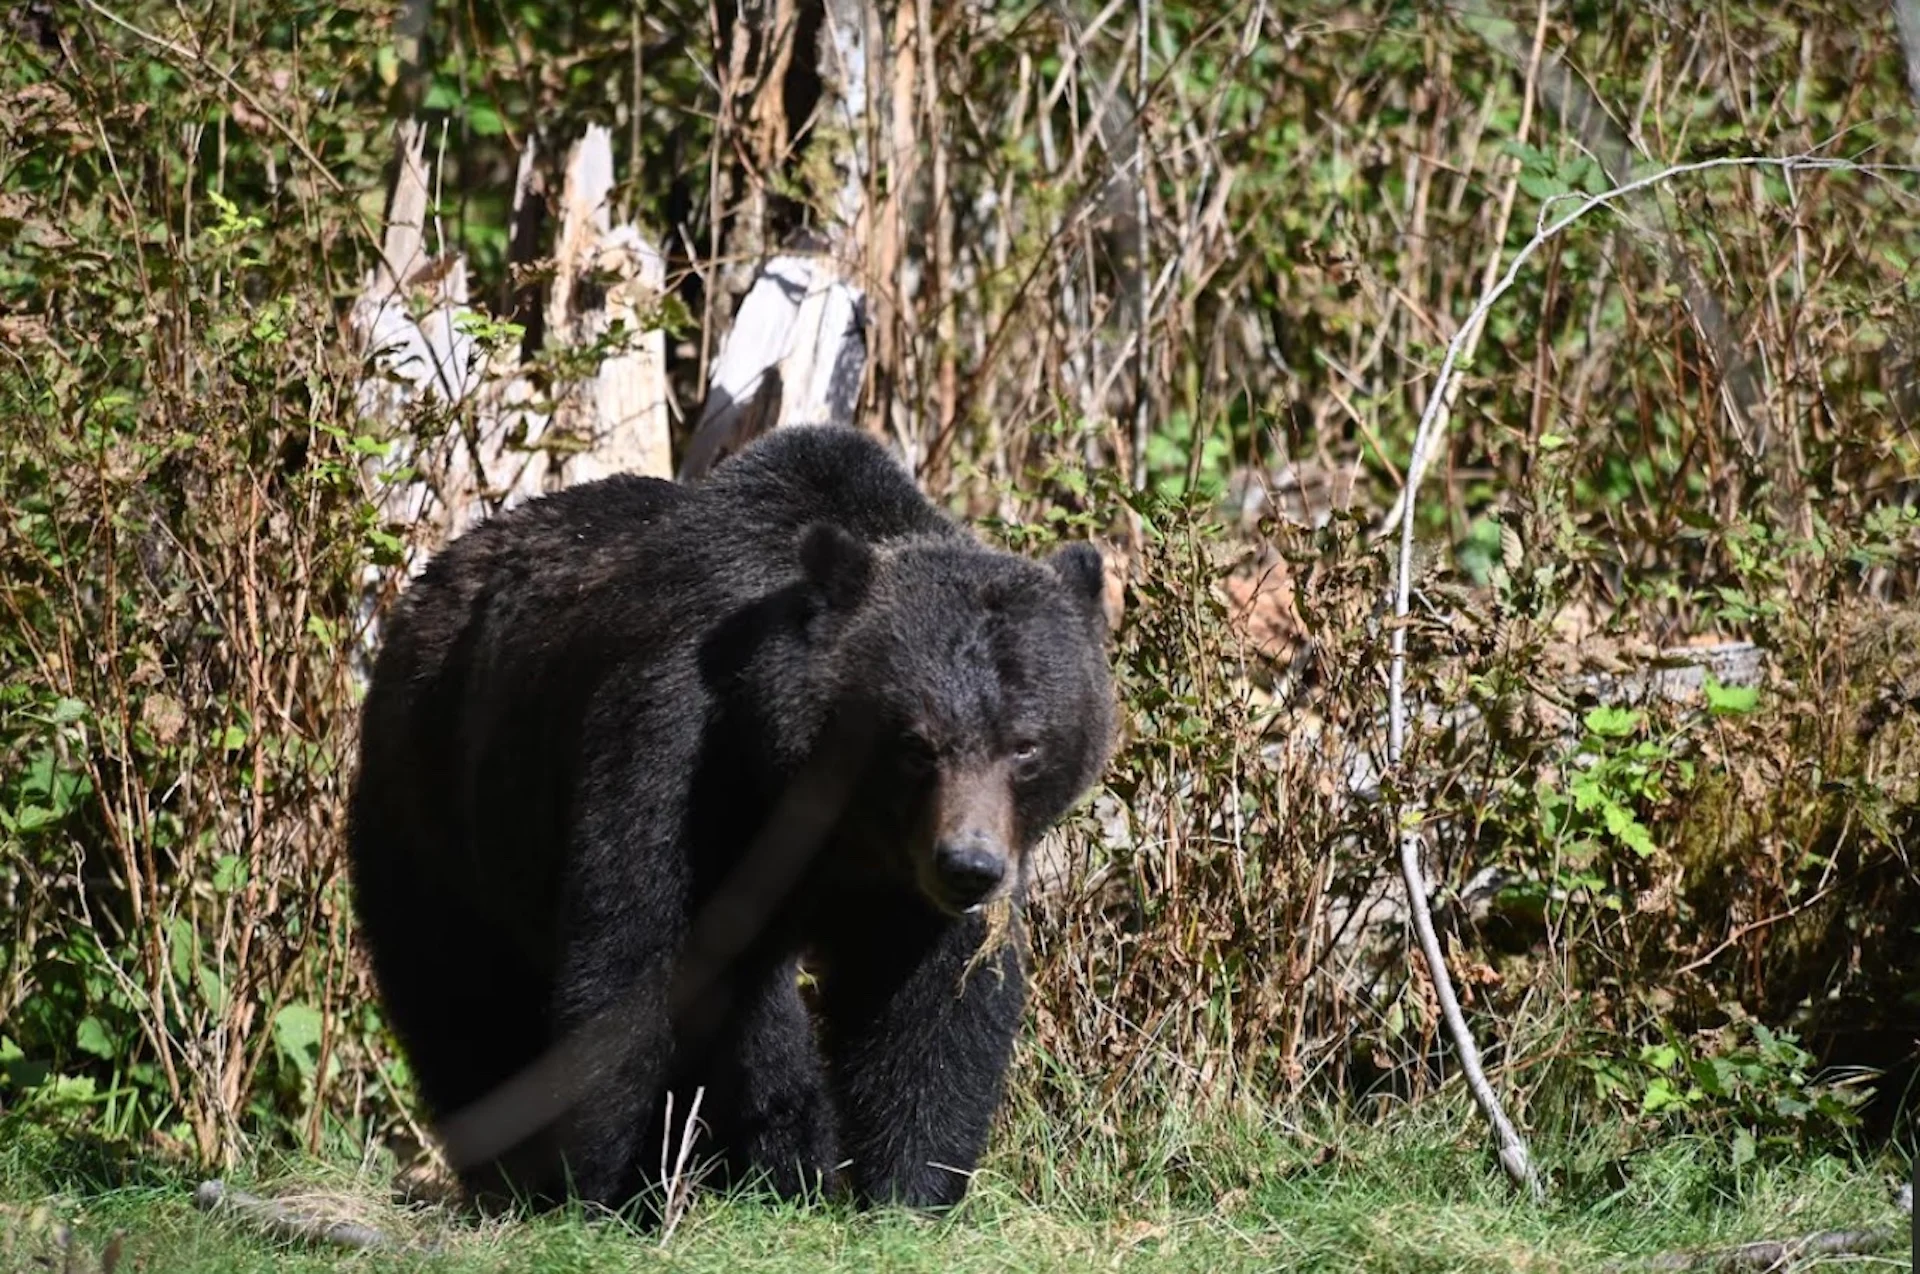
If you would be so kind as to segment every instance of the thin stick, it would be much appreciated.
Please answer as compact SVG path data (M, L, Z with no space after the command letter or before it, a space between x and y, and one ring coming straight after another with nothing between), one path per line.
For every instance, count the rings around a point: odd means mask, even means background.
M689 1162L699 1127L699 1112L706 1089L699 1087L694 1092L679 1143L677 1154L673 1153L673 1093L667 1093L662 1148L662 1182L665 1195L663 1224L660 1245L665 1248L689 1208L694 1181L689 1171Z
M1148 379L1151 300L1150 203L1148 196L1147 143L1148 120L1146 112L1150 87L1148 72L1150 25L1150 0L1138 0L1136 43L1136 94L1138 110L1134 125L1136 256L1136 276L1138 336L1135 347L1135 392L1133 430L1133 484L1136 490L1145 489L1148 473L1146 459L1149 430L1149 392Z

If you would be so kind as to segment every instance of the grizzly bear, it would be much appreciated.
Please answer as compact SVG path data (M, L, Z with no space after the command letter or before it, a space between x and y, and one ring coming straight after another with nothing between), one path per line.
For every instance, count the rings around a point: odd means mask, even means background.
M959 1202L985 1145L1026 1000L1018 918L1035 841L1092 787L1109 756L1112 717L1101 556L1090 544L1068 544L1040 561L985 546L933 506L880 444L852 428L801 425L769 433L694 487L625 475L581 485L512 508L459 537L431 561L389 616L366 699L349 840L356 911L383 1005L450 1156L475 1199L589 1200L618 1207L655 1187L698 1094L697 1160L792 1199L824 1191L930 1209Z

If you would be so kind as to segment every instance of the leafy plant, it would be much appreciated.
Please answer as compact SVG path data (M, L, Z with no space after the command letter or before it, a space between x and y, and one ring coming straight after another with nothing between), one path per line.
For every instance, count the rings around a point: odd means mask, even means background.
M1859 1122L1859 1110L1873 1090L1861 1084L1821 1073L1815 1060L1793 1032L1774 1029L1749 1017L1738 1005L1724 1005L1725 1025L1688 1037L1668 1028L1660 1039L1625 1054L1584 1057L1581 1061L1601 1094L1660 1124L1712 1132L1727 1148L1729 1166L1737 1170L1761 1158L1772 1160L1807 1153L1811 1147L1842 1144Z
M1584 735L1571 758L1564 794L1542 793L1543 826L1550 840L1563 846L1575 859L1590 859L1603 841L1626 849L1644 859L1658 852L1653 837L1639 812L1645 805L1666 801L1693 780L1693 763L1676 755L1674 739L1646 735L1644 714L1621 707L1596 707L1583 716Z

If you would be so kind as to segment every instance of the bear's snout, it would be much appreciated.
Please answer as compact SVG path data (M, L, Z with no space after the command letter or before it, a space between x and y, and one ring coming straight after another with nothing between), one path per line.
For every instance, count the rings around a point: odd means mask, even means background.
M935 848L934 869L943 902L956 911L966 911L989 899L1007 875L1007 853L1005 847L985 831L973 830L940 841Z
M1006 759L977 760L947 762L941 766L935 794L930 856L921 860L920 881L923 893L941 909L957 914L969 912L1001 895L1014 878L1015 829L1012 804L1012 788Z

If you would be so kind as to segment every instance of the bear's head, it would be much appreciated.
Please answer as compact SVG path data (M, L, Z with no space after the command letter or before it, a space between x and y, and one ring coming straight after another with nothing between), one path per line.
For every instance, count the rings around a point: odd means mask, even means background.
M1110 753L1113 718L1101 555L1091 544L1071 544L1038 561L983 547L964 537L937 537L876 549L827 523L807 528L800 542L801 568L831 627L824 681L836 710L854 709L877 730L847 829L898 878L948 914L963 914L1019 891L1033 844L1094 784Z

